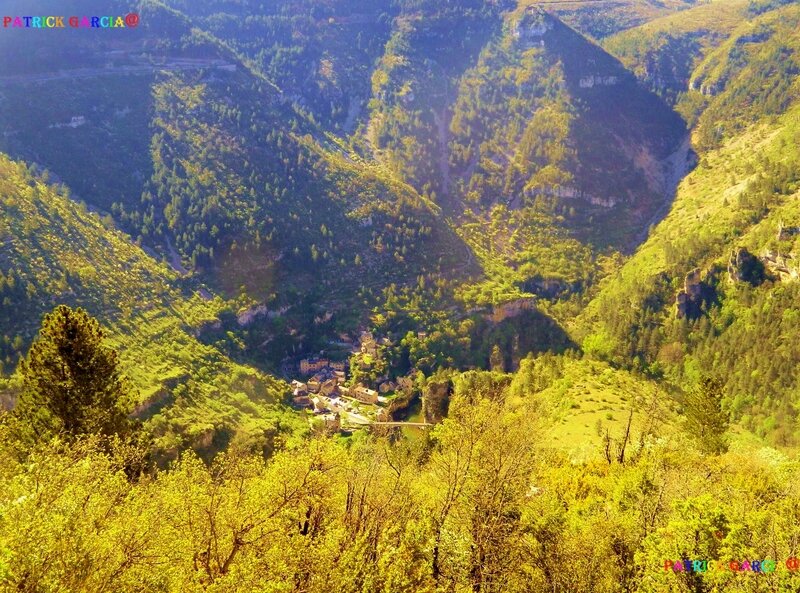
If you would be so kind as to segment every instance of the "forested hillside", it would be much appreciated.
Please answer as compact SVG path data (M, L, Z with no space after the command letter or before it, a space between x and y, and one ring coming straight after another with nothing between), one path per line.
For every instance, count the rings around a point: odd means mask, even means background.
M488 354L490 329L463 329L469 310L501 305L538 294L546 300L574 298L604 273L613 251L627 247L634 230L670 197L661 161L679 147L682 123L598 48L558 23L543 56L534 52L528 37L511 41L535 13L504 14L500 5L408 3L372 8L366 14L345 2L320 5L306 14L293 4L239 6L265 17L243 21L225 17L234 7L143 2L142 25L119 43L98 47L85 31L68 65L54 45L41 48L35 72L9 77L0 108L4 151L48 170L82 200L106 213L145 247L153 249L178 272L194 274L224 298L237 298L235 309L251 306L287 311L284 322L261 317L246 333L223 316L221 332L203 333L231 354L273 371L286 354L323 346L339 332L369 322L370 308L388 306L387 293L410 290L412 301L426 299L435 310L421 328L452 336L419 355L454 361L449 345L462 338L474 340L476 352L463 360L482 364ZM607 92L582 86L586 78L618 81L633 93L625 117L640 117L649 109L659 113L650 136L628 123L617 141L608 134L617 125L609 119L596 128L589 120L612 118ZM520 79L492 91L496 99L475 103L469 92L478 70L494 59L507 60ZM572 114L568 132L556 129L554 138L522 136L521 122L539 112L539 122L556 106L554 92ZM581 162L600 156L607 141L618 145L617 157L639 163L612 185ZM520 153L500 172L489 171L494 150ZM485 245L473 232L492 215L496 232ZM536 313L531 322L544 325L539 334L560 336L547 314ZM523 93L531 97L507 114L494 105ZM540 69L554 69L561 82L531 84ZM604 233L602 219L628 218L621 232ZM527 341L538 349L564 346L561 337L550 343L537 337ZM385 25L386 44L360 34ZM298 60L318 64L319 70L299 77ZM504 128L520 129L507 139L492 137ZM490 127L472 120L479 114L494 119ZM512 363L525 353L510 349L504 353ZM411 328L396 324L391 330L400 338Z
M395 31L388 43L373 75L369 120L365 137L377 159L439 203L449 194L449 174L446 163L448 112L456 93L457 82L477 57L482 48L499 30L501 23L498 7L478 1L447 4L411 1L395 22Z
M796 370L800 351L800 337L797 333L797 229L800 219L796 198L800 183L798 144L798 94L796 72L798 6L790 6L765 13L735 30L730 38L711 51L693 73L685 100L704 105L693 136L700 151L700 166L683 181L671 212L583 315L595 330L584 338L584 349L626 365L646 369L679 385L691 385L701 373L715 373L727 386L726 408L747 427L778 442L793 442L796 437L794 404L798 387ZM612 308L611 303L632 302L631 309Z
M454 181L451 199L456 210L467 212L467 221L482 227L485 220L502 221L498 235L477 237L468 231L464 235L480 252L496 283L513 282L521 290L544 296L575 293L589 288L601 271L595 259L633 247L643 225L648 225L671 198L673 179L689 166L690 154L684 141L685 129L682 120L656 97L641 89L633 78L611 56L538 8L528 8L507 18L505 34L485 49L476 66L462 78L451 124L450 167Z
M367 3L351 0L329 0L321 1L299 0L272 2L249 0L245 2L170 0L170 6L194 18L199 26L232 47L247 60L248 65L265 76L299 107L324 126L346 134L352 133L362 117L370 93L372 70L392 32L392 21L401 11L397 2L382 0ZM249 16L243 20L236 16L243 12Z
M298 304L291 316L299 338L281 340L268 355L267 368L275 368L290 347L309 348L307 316L341 313L346 319L316 333L322 336L350 328L361 316L352 304L363 306L361 291L378 291L393 282L416 282L419 275L441 275L443 270L473 272L454 233L439 218L439 208L387 172L352 153L340 139L330 137L289 98L289 89L279 89L262 71L215 38L190 26L188 17L152 3L144 3L141 19L148 25L117 49L98 49L111 61L97 72L83 59L76 64L81 81L64 74L41 82L37 77L11 80L0 109L6 131L2 147L15 156L37 163L70 187L77 197L113 216L119 225L144 245L158 251L175 269L198 273L209 286L227 298L242 298L241 304L267 304L276 309ZM261 342L276 327L260 327Z
M4 331L0 348L4 373L11 373L37 333L41 316L60 303L83 307L101 319L109 331L110 341L121 353L121 365L137 390L135 398L140 417L145 417L162 453L170 455L189 445L205 452L216 449L235 435L264 446L282 430L276 424L283 413L277 408L287 389L282 382L234 362L212 346L200 343L196 338L203 326L214 323L227 306L219 297L214 299L197 283L183 280L116 230L110 218L102 218L71 199L65 186L51 186L25 166L2 156L0 182L0 265L0 326ZM8 396L15 399L19 388L15 380L5 385ZM291 425L291 415L281 421Z
M604 39L603 46L620 60L652 89L672 102L677 101L680 94L686 92L693 71L709 52L727 39L730 34L753 14L753 3L746 0L722 0L718 2L701 4L688 10L654 20L642 26L633 28Z

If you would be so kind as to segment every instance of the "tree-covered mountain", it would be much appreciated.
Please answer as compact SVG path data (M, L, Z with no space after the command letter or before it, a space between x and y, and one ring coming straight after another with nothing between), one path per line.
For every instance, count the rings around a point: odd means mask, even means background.
M603 46L620 60L652 89L674 103L680 93L686 92L692 72L708 52L727 39L735 28L741 25L752 13L753 3L743 0L725 0L721 2L701 4L688 10L656 19L644 25L630 29L604 39Z
M627 249L637 232L671 198L673 176L682 174L689 155L682 143L685 132L683 121L656 97L641 88L634 79L615 59L550 15L535 7L508 16L504 35L483 52L476 66L462 79L451 125L450 162L458 206L477 213L500 205L512 211L533 207L551 215L551 226L562 226L589 247Z
M712 263L734 261L731 275L769 284L773 269L791 287L793 160L792 111L796 90L796 6L780 2L622 2L600 13L589 3L384 1L367 5L350 0L205 2L140 2L141 27L101 37L90 31L60 31L45 39L14 30L3 41L23 62L3 64L0 104L0 150L48 175L123 231L161 266L169 265L179 286L201 286L219 305L195 331L197 341L227 358L271 374L280 372L284 359L323 350L346 335L369 329L388 339L384 354L390 375L492 366L515 370L527 354L577 349L663 382L666 392L681 391L718 367L708 361L677 370L678 347L689 349L688 337L667 336L675 298L681 300L682 324L724 306ZM53 298L25 317L6 317L5 373L12 371ZM640 265L662 234L671 237L663 265ZM713 223L685 214L694 199L722 219ZM790 407L792 386L783 369L778 372L782 405ZM725 385L749 402L751 384L743 381ZM709 353L720 345L721 330L707 339ZM779 230L779 247L759 238ZM672 344L671 363L663 363L665 344ZM701 285L685 278L700 267ZM731 306L746 306L738 293L730 297ZM71 283L54 273L51 283ZM60 40L73 34L67 51Z
M392 32L392 22L400 10L397 2L382 0L368 3L348 0L266 2L262 0L234 2L171 0L169 5L193 18L197 25L232 47L247 60L248 65L268 78L301 109L323 125L344 134L352 133L359 122L369 96L373 68Z
M415 282L420 274L436 274L459 267L468 273L456 235L441 222L438 208L388 172L354 154L341 139L331 137L255 66L217 39L192 26L189 17L154 3L142 4L142 31L125 31L125 43L93 49L92 60L105 56L102 66L78 60L66 70L58 55L50 54L52 73L25 74L7 79L0 116L4 121L3 150L48 169L80 198L108 213L139 241L161 253L176 269L189 268L229 298L245 293L251 301L281 308L300 299L318 314L342 311L352 326L353 305L362 290L379 290L392 282ZM285 351L284 346L269 357L275 366ZM308 327L299 327L298 335L308 334Z

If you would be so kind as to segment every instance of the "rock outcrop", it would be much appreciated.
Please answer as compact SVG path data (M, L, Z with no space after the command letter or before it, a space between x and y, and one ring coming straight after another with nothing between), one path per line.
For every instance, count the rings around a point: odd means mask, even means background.
M765 267L763 263L754 255L745 248L739 248L733 251L729 260L727 269L730 280L735 283L740 282L745 282L755 286L762 284L766 278Z
M595 206L607 209L615 207L621 201L613 196L603 197L595 196L587 193L575 187L569 186L558 186L550 188L538 188L535 190L529 190L526 192L528 196L534 196L538 193L543 193L547 195L563 199L583 200Z
M619 80L617 76L588 75L583 77L579 80L579 88L592 88L596 86L614 86L618 84Z
M727 82L726 80L719 80L713 83L706 82L698 79L695 79L690 82L689 86L690 90L698 92L707 97L713 97L721 93L724 89Z
M511 33L515 39L524 43L530 44L531 42L540 43L545 35L554 28L554 24L553 19L539 7L529 6L524 12L522 16L514 24Z
M800 264L792 254L784 255L778 252L766 250L759 260L770 274L782 282L790 282L800 280Z
M250 308L238 314L237 319L238 325L244 327L250 325L258 317L266 314L268 310L266 304L262 304Z
M700 317L709 304L715 300L716 295L714 289L702 279L702 274L700 269L693 269L686 277L684 283L684 289L678 293L676 300L677 314L678 318L696 319Z
M289 310L290 306L285 306L275 310L269 310L265 304L255 306L251 307L241 312L237 315L237 322L239 326L244 327L252 324L260 317L266 316L271 319L274 319L282 316ZM317 321L318 324L331 318L329 317L325 317L323 321Z

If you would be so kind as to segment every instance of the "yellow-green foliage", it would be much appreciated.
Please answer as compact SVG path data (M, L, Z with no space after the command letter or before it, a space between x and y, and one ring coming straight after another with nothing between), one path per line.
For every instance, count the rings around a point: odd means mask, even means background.
M164 471L129 482L115 457L102 454L89 441L68 447L55 444L27 452L23 462L3 431L0 451L0 591L217 592L256 591L326 593L479 591L497 593L564 591L587 593L686 591L690 585L698 589L745 592L757 585L783 591L795 590L797 577L785 569L784 561L796 554L800 476L797 463L771 448L741 447L721 456L702 456L680 435L640 441L634 430L623 462L595 457L578 463L547 445L536 395L505 398L501 382L467 380L479 390L463 389L450 405L450 417L431 431L429 441L411 445L370 438L352 439L349 444L321 439L278 453L268 461L231 451L208 466L189 454ZM772 574L738 574L731 571L679 574L664 570L664 560L773 560L784 565Z
M623 439L630 418L631 422L631 438L644 434L657 435L670 434L676 427L676 405L671 395L658 383L594 360L544 355L536 358L530 357L522 360L510 386L510 394L522 401L533 396L541 400L553 421L546 434L549 443L576 459L590 459L602 450L606 435L617 441Z
M494 207L485 220L482 216L474 216L459 226L457 231L480 262L487 279L481 283L464 285L459 291L460 298L469 305L501 304L526 295L526 284L530 292L538 289L533 284L547 282L555 286L555 293L567 292L588 285L592 277L593 258L590 248L570 236L566 230L552 224L558 221L534 207L512 210L500 205Z
M746 9L753 3L748 0L713 0L699 3L685 10L650 21L633 30L624 32L606 41L606 43L614 43L614 39L622 39L637 30L645 34L652 34L658 32L684 33L701 32L706 32L713 35L720 34L730 34L736 26L738 26L747 15Z
M747 20L749 16L748 8L752 3L748 0L715 0L654 20L604 39L603 46L621 60L623 64L656 91L675 102L681 93L685 92L692 72L707 54L728 38L735 28Z

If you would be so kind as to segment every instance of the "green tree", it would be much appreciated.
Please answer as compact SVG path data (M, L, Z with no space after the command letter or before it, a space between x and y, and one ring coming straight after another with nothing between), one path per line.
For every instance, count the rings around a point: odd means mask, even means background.
M721 404L723 393L723 386L719 380L708 377L702 377L698 386L687 398L686 407L687 429L690 435L697 440L701 449L707 453L718 454L727 451L725 435L729 425L728 415L723 411Z
M45 317L38 337L20 366L23 388L15 414L34 441L59 434L70 440L81 435L93 434L107 436L130 433L131 423L128 417L133 401L133 392L127 381L119 372L117 352L104 345L104 333L98 322L83 310L61 305Z
M495 344L491 352L490 357L490 370L497 372L505 372L505 360L502 352L499 345Z

